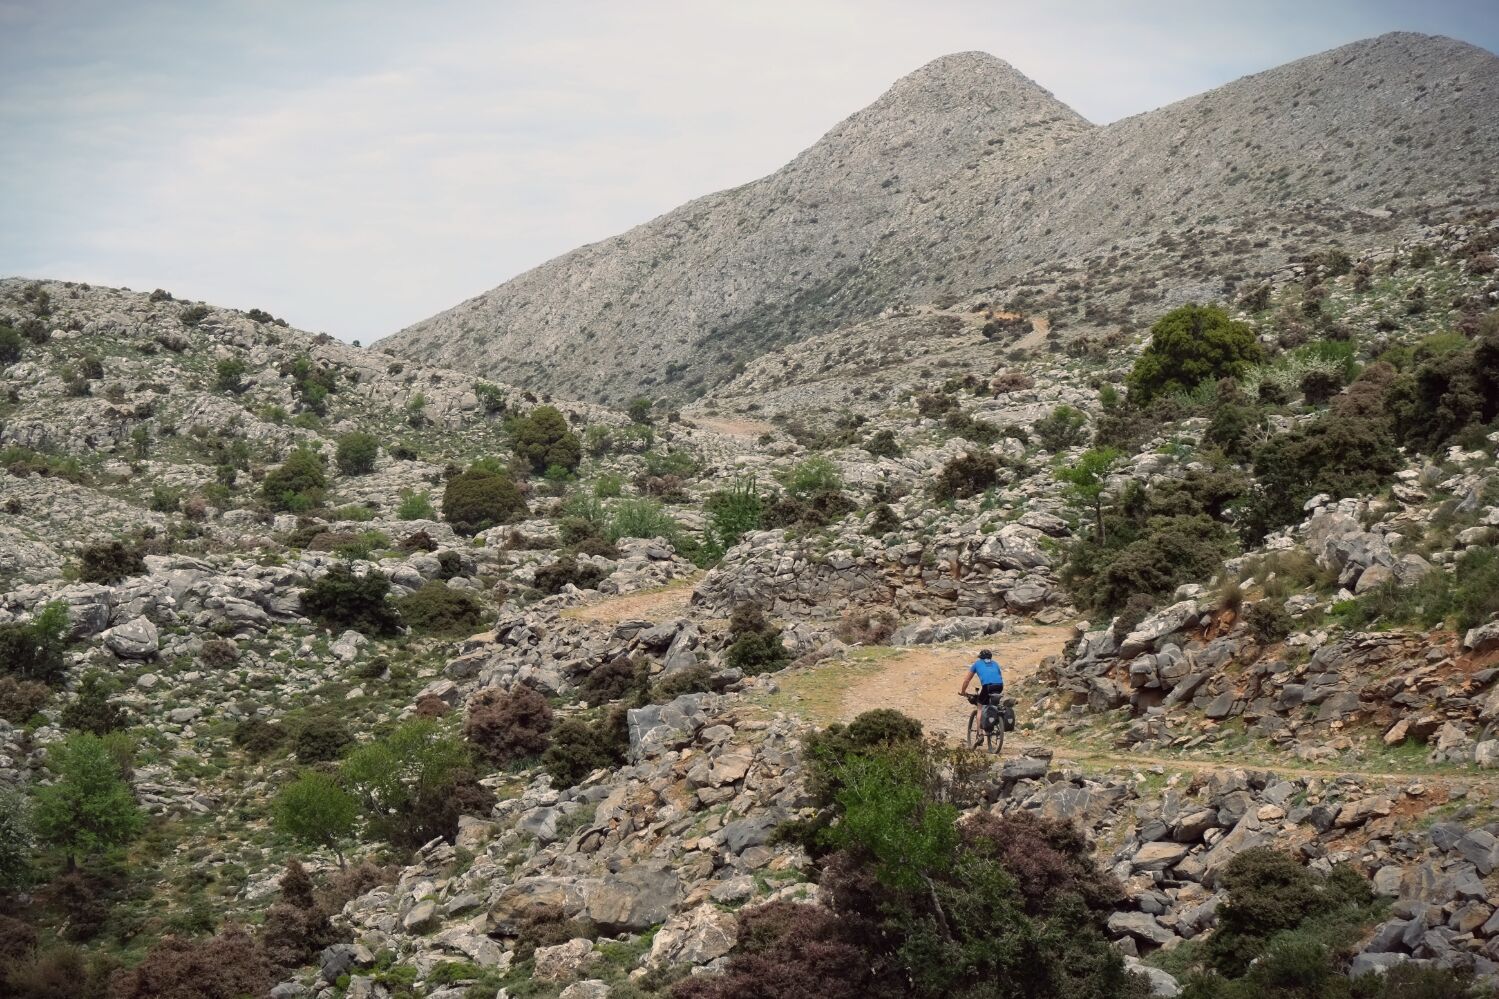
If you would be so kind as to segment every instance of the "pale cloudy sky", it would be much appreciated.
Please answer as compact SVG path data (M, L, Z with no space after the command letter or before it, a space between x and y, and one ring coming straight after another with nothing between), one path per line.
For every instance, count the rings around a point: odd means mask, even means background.
M1004 58L1096 123L1129 116L1303 55L1394 29L1446 34L1499 51L1499 5L1490 0L1197 2L1106 0L697 0L557 0L472 2L348 0L0 0L0 273L171 290L224 306L264 308L300 326L368 342L469 297L576 245L609 236L695 196L768 174L907 72L943 53L979 48Z

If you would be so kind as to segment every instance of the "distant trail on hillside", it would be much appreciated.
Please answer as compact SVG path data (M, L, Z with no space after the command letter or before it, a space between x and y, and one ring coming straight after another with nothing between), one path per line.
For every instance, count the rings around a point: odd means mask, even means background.
M921 722L926 733L952 739L963 738L971 705L957 694L965 673L982 647L991 648L1003 669L1007 685L1013 685L1033 675L1045 657L1058 654L1074 632L1071 625L1025 626L1018 633L990 636L977 643L912 648L881 662L879 673L852 684L843 697L840 720L849 721L862 712L876 708L895 708Z

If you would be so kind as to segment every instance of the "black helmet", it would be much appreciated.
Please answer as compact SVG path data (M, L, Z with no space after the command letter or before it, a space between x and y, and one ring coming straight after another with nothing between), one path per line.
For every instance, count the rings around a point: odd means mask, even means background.
M985 649L979 652L979 658L985 660L992 659L992 651L988 649Z

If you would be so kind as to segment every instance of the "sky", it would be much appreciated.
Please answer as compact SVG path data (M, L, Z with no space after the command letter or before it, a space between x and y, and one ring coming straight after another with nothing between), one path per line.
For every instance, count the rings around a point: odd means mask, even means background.
M909 72L943 53L979 49L1005 59L1096 124L1127 117L1302 56L1395 29L1444 34L1499 52L1499 5L1490 0L1190 2L1143 0L696 0L491 0L487 2L338 0L0 0L0 273L168 291L221 306L265 309L299 327L370 343L580 245L608 237L698 196L770 173Z

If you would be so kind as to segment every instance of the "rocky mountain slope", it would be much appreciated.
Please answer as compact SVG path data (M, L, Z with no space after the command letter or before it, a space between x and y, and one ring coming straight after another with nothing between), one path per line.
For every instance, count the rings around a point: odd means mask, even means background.
M1499 58L1451 39L1394 33L1313 56L1108 126L1094 128L1004 63L976 52L942 58L910 75L771 177L698 200L610 240L565 255L384 341L400 353L560 393L620 402L636 395L699 397L769 350L875 316L894 303L942 303L993 288L1002 302L1060 269L1079 283L1113 286L1091 299L1096 315L1137 323L1164 304L1212 297L1345 233L1405 232L1416 219L1494 202L1496 133L1491 108L1499 97Z
M1496 679L1499 366L1499 218L1487 214L1271 263L1232 313L1259 351L1233 376L1155 399L1129 375L1155 339L1103 319L1087 293L1074 306L1096 330L1063 342L1048 315L1070 309L1067 274L1002 309L988 290L940 307L893 307L876 319L780 348L688 411L569 404L283 327L269 315L62 282L0 282L0 504L0 758L3 984L30 998L61 974L81 995L148 996L193 984L204 996L691 997L730 994L809 958L775 933L783 916L807 935L866 919L840 864L880 865L853 839L834 854L808 827L865 828L827 784L856 778L862 756L828 771L829 729L877 708L912 712L925 724L946 828L1038 836L1086 882L1091 914L1067 932L1123 994L1173 995L1190 975L1238 989L1255 976L1224 955L1244 863L1284 864L1258 848L1291 851L1297 891L1348 891L1334 925L1285 924L1331 976L1382 974L1391 998L1424 974L1453 996L1499 972ZM1000 654L1052 635L1057 647L1010 675L1020 722L997 759L956 751L969 706L954 695L960 670L980 642ZM105 765L139 823L85 842L48 819L78 777L68 754L102 731ZM895 972L900 955L870 950L870 937L819 941ZM886 714L855 728L917 757Z

